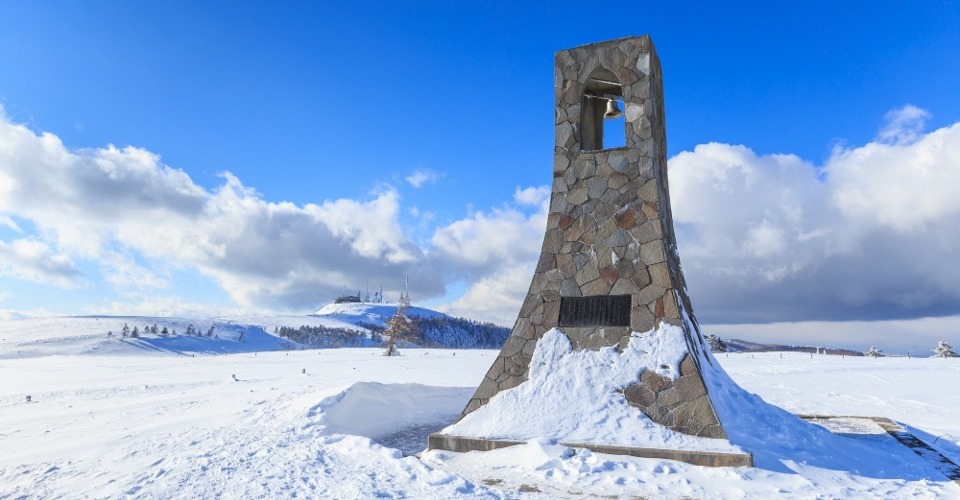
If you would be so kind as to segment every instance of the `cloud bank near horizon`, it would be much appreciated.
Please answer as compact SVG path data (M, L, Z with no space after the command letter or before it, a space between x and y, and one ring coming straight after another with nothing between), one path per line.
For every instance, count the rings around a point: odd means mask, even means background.
M439 298L458 285L466 290L439 308L453 314L511 324L527 288L541 244L549 197L548 186L517 188L511 201L433 228L429 244L417 244L404 231L402 197L397 187L387 187L362 200L341 199L306 205L269 201L228 172L212 191L197 185L186 173L163 164L157 154L137 147L69 149L54 135L11 122L0 112L0 277L77 289L98 278L112 285L122 299L107 312L118 313L125 306L147 315L152 296L164 313L200 314L204 307L177 300L173 272L187 268L211 279L244 311L303 312L340 293L343 283L398 283L400 275L412 275L414 299ZM891 112L874 140L861 146L837 147L821 166L788 154L759 155L744 145L708 143L670 159L670 187L681 258L700 322L714 323L911 318L960 313L960 267L952 260L960 251L960 232L954 228L960 209L960 123L925 133L926 110L908 106ZM137 302L123 302L131 282L138 285ZM431 180L421 175L406 181L416 188ZM80 270L94 268L95 276Z
M745 146L710 143L679 154L670 160L670 188L681 259L699 318L709 322L748 322L888 319L946 315L960 313L960 267L954 257L960 253L960 231L955 230L960 211L960 123L926 133L922 132L928 113L911 105L889 113L875 140L858 147L837 147L820 167L792 155L758 155Z

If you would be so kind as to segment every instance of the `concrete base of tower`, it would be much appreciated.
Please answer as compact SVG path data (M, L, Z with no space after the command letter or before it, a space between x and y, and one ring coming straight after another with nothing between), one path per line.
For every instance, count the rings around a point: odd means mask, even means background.
M740 453L654 448L612 445L592 443L577 443L559 442L561 446L589 450L593 452L647 458L674 460L700 466L715 467L753 467L753 456L748 453ZM524 444L522 441L502 440L451 435L440 433L433 433L428 438L428 450L442 450L455 452L488 451Z

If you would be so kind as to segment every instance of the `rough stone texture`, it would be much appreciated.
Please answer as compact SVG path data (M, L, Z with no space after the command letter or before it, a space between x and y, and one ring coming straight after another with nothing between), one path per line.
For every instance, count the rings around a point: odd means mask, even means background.
M661 65L648 35L588 45L558 52L555 59L555 137L553 187L546 231L535 274L511 334L463 415L476 409L500 391L512 388L526 380L529 364L539 337L558 324L560 296L631 295L630 327L595 326L563 329L576 349L624 348L632 331L647 332L663 321L684 328L689 354L684 361L686 370L678 381L658 381L645 373L635 385L624 389L624 396L653 420L684 433L714 437L724 436L699 372L704 344L687 295L676 247L668 190ZM602 149L604 98L587 98L587 94L623 98L625 147Z
M657 415L660 421L672 422L671 427L684 433L713 438L727 438L712 408L706 389L690 354L687 354L681 364L681 376L675 381L663 377L649 370L643 372L639 381L623 389L623 394L628 403L640 409L647 415Z

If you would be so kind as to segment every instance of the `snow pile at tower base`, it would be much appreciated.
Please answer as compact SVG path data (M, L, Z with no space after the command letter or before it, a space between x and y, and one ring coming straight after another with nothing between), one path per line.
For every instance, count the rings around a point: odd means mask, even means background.
M619 446L719 452L747 452L754 455L755 466L782 472L791 472L797 463L840 470L857 470L859 463L870 469L878 465L863 459L877 453L870 443L834 434L822 427L812 424L745 391L730 378L709 352L704 353L706 362L701 363L701 374L729 440L705 438L678 433L655 423L625 400L621 390L637 381L644 370L653 370L659 375L673 379L679 377L679 364L687 350L682 328L663 323L657 329L642 333L633 332L629 344L621 354L614 348L574 351L567 337L557 329L550 330L539 340L530 365L529 379L515 388L499 392L488 403L442 431L446 435L474 437L496 440L535 441L547 443L576 442ZM920 464L889 456L884 466L906 471L917 469Z
M637 381L644 370L651 370L674 381L680 376L680 363L687 352L683 331L678 327L664 323L657 329L641 334L634 332L626 349L621 354L613 347L605 347L596 351L588 350L574 351L566 335L556 328L548 330L538 342L529 367L529 379L515 388L499 392L486 404L443 431L444 434L510 440L545 439L552 442L585 442L607 445L726 452L743 451L724 440L685 435L655 423L642 412L628 403L622 392L625 387Z

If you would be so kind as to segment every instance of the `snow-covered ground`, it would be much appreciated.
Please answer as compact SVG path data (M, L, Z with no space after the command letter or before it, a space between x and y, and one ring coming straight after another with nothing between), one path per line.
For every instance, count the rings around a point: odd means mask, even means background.
M960 498L960 487L921 461L904 467L905 453L883 433L861 436L796 441L797 435L766 430L746 447L763 457L755 468L715 469L662 460L639 459L573 450L542 440L493 452L460 454L432 451L417 458L378 442L415 452L424 435L454 421L496 355L494 351L404 349L401 357L382 357L380 349L284 350L280 340L266 333L251 333L252 318L217 321L221 339L184 339L197 344L156 348L138 345L143 339L103 343L102 334L87 339L74 321L130 323L130 318L50 318L47 323L0 322L0 498L113 497L294 497L357 498L379 497L454 498L634 496L656 498ZM796 353L721 354L716 358L740 386L793 413L885 416L908 424L954 459L960 459L960 359L852 358ZM833 455L832 439L857 441ZM263 331L280 324L276 319L260 318ZM240 331L245 331L245 343L236 341Z

